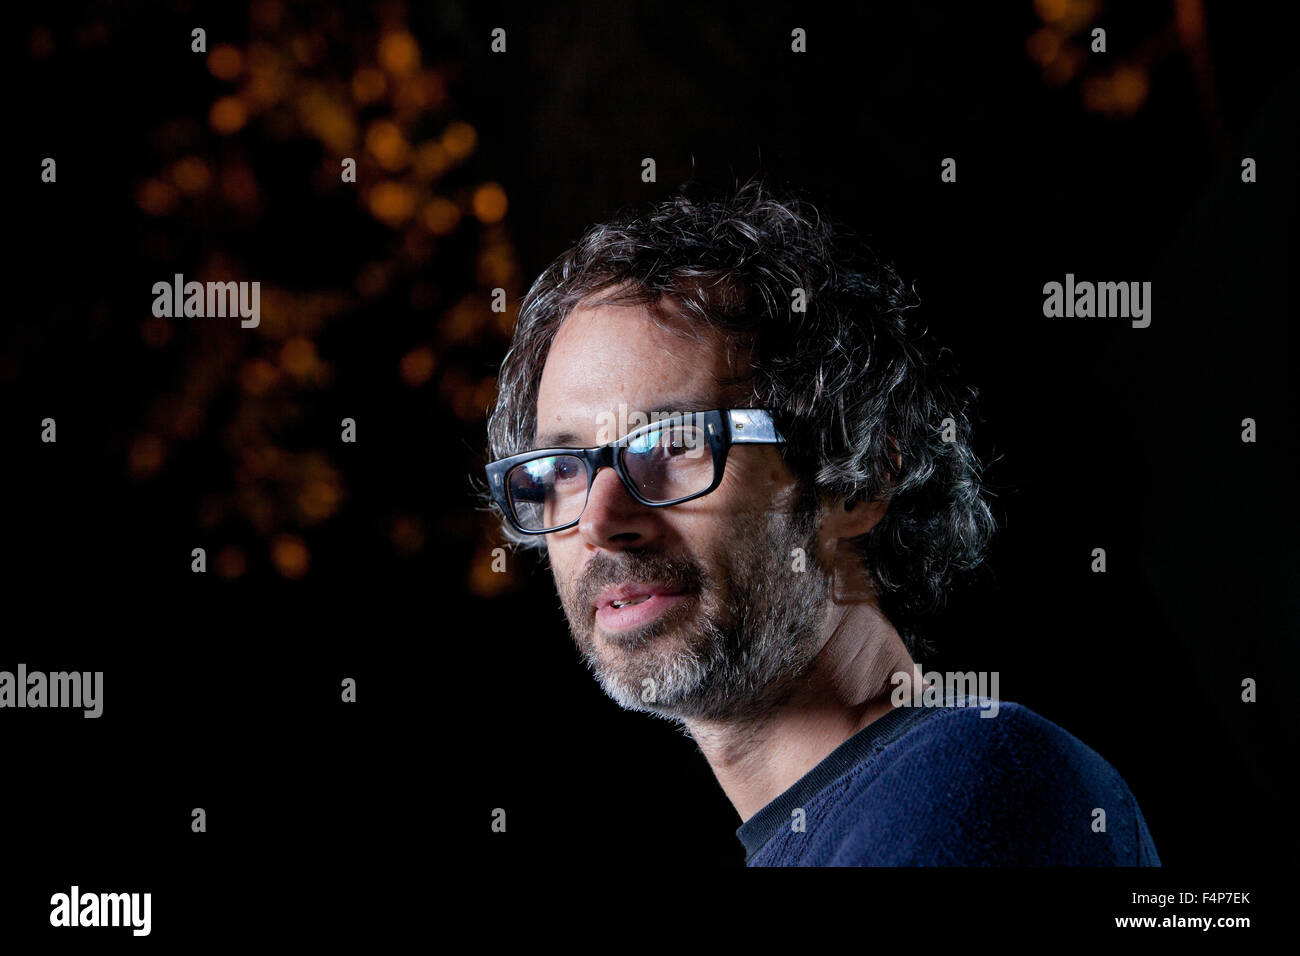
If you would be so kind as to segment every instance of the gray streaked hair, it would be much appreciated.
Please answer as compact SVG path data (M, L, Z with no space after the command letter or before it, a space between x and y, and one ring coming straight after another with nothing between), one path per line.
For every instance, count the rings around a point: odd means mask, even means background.
M500 369L498 397L488 421L489 461L527 450L535 432L537 395L550 345L562 321L578 303L603 292L602 303L644 306L662 327L701 339L710 334L732 353L744 347L753 370L743 406L770 409L788 444L778 447L809 501L889 499L885 517L856 543L885 613L914 652L918 647L915 620L942 607L954 575L980 565L996 525L980 484L980 465L970 445L970 409L977 392L957 382L948 350L938 347L908 314L920 303L891 266L881 262L849 228L825 217L799 193L755 178L725 193L696 196L697 184L688 184L667 201L625 211L589 230L540 274L523 300L512 344ZM507 541L541 548L544 536L521 536L502 519ZM804 290L805 310L791 309L796 289ZM487 507L496 509L484 487L479 493Z

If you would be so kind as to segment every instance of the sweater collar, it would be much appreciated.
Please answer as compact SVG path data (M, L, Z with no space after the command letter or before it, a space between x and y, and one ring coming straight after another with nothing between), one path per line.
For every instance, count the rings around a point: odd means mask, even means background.
M814 797L856 766L864 759L896 738L918 718L933 711L927 708L896 707L863 728L833 751L786 790L743 823L736 832L746 851L746 862L782 828L788 825L793 810L806 805Z

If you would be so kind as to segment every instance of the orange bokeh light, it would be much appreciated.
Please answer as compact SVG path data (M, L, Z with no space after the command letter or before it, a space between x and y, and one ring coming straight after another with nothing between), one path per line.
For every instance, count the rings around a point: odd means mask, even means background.
M309 551L304 541L299 536L288 534L279 534L273 539L271 547L271 558L278 572L285 577L293 579L301 578L307 573L310 558Z
M229 44L219 44L209 53L207 62L209 70L215 78L227 81L232 81L240 75L243 69L243 57L241 52L235 47Z
M409 220L414 213L416 200L415 190L405 184L393 182L385 182L377 185L371 190L369 198L369 208L375 218L395 228Z
M153 216L163 216L173 211L179 199L178 191L169 184L157 179L149 179L139 186L136 193L137 205L146 213Z
M219 551L214 562L217 573L223 578L230 580L236 579L246 574L247 564L244 554L238 547L228 546Z
M427 346L419 346L402 357L400 364L400 374L402 379L407 385L416 386L425 384L431 377L436 366L436 360L433 350Z
M410 162L411 150L397 125L390 120L379 120L371 124L366 134L366 147L384 169L391 171L400 170Z
M441 236L446 235L453 231L461 219L461 212L457 205L444 197L436 197L425 206L423 213L423 220L426 227L434 236Z
M212 180L212 173L204 159L194 156L189 156L177 161L173 166L171 172L172 180L181 191L191 194L200 193L208 188Z
M209 120L213 129L219 133L228 135L234 133L244 126L247 121L247 109L242 100L235 96L227 96L221 98L214 103L210 111Z
M505 191L498 183L490 182L479 186L473 194L472 205L475 215L482 223L489 224L499 222L505 215L508 203Z
M472 153L477 143L477 132L471 124L461 121L457 121L449 124L444 130L441 140L442 146L453 159L463 159Z
M148 477L159 472L166 456L166 446L157 435L147 434L138 437L132 442L128 454L128 469L131 476L137 479Z
M418 45L412 35L404 31L387 33L380 41L378 49L378 59L382 66L395 76L404 76L413 72L418 67L420 54Z

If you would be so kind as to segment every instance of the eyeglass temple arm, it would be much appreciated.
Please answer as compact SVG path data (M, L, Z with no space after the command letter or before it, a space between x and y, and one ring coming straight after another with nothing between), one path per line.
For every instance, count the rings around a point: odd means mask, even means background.
M727 412L728 423L732 444L753 443L780 443L786 441L777 429L769 413L758 409L732 409Z

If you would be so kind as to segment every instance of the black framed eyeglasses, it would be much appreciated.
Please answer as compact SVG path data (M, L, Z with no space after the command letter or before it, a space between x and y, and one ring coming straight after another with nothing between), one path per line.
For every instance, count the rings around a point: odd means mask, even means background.
M546 534L576 526L585 510L591 488L600 468L612 467L633 499L648 507L668 507L706 495L717 488L723 477L728 450L734 444L784 444L769 412L757 409L721 409L684 413L645 425L610 443L592 448L556 448L538 449L494 461L485 468L492 497L515 528L525 534Z

